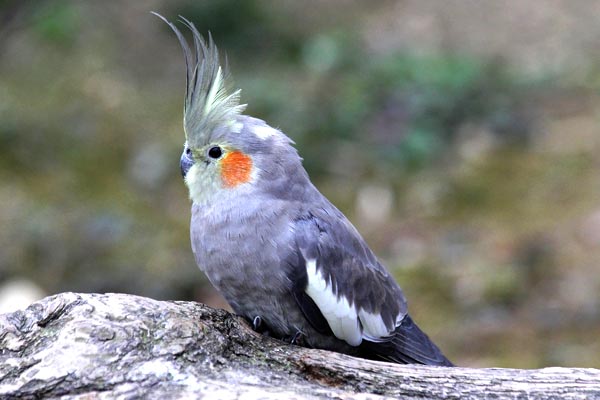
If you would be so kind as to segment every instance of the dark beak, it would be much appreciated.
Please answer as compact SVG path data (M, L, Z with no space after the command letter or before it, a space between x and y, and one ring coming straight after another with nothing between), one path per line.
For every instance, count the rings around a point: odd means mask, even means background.
M194 162L193 158L191 154L187 155L185 150L181 156L180 161L180 165L182 176L184 179L187 173L194 163Z

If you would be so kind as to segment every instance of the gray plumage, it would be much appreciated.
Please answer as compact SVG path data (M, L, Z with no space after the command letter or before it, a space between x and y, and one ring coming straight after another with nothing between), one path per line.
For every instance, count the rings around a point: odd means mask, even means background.
M240 104L240 89L236 90L229 94L228 90L230 85L229 72L227 67L223 69L220 64L218 50L210 34L208 45L192 23L181 16L181 22L191 30L193 34L194 52L190 47L183 35L174 25L159 14L152 12L170 26L177 36L184 53L186 68L186 91L184 105L184 128L186 136L186 140L190 146L196 147L202 139L202 133L211 131L220 125L229 123L246 108L246 104Z
M302 334L302 343L308 346L401 363L419 363L437 365L452 365L429 339L413 322L407 312L407 303L401 289L345 216L313 186L290 139L261 120L240 114L244 107L239 104L239 89L229 94L219 75L218 53L211 37L207 46L191 22L181 19L194 35L195 53L174 25L165 20L175 32L184 50L187 68L187 90L185 100L184 124L187 140L181 160L181 168L192 199L191 240L196 262L237 313L251 321L258 315L274 337L287 338ZM210 93L220 93L216 98Z

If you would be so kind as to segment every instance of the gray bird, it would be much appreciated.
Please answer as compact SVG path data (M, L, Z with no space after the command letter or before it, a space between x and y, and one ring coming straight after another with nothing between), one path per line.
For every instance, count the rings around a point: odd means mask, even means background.
M220 66L218 52L210 34L207 44L191 22L182 17L180 21L193 32L193 49L173 24L157 14L173 29L183 48L187 70L187 84L184 109L184 128L186 141L180 161L181 171L192 202L191 243L197 264L237 313L250 321L256 330L268 331L270 335L309 347L325 349L367 358L396 362L448 366L453 365L408 315L406 300L400 287L372 252L356 229L342 213L323 196L311 182L291 139L261 120L242 114L246 106L240 103L240 90L231 90L227 72Z

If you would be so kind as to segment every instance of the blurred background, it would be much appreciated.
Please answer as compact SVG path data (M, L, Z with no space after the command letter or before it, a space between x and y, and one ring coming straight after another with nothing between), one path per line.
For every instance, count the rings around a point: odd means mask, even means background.
M223 53L227 53L232 72L250 114L280 128L295 140L314 183L349 217L400 282L410 302L411 314L457 365L532 368L547 366L600 367L600 60L600 0L519 1L433 0L367 1L335 0L280 1L236 0L105 2L0 0L0 309L7 312L43 296L63 291L126 292L161 299L194 300L225 307L194 263L189 241L190 204L178 169L183 140L182 117L185 66L178 42L166 25L148 12L155 10L173 21L179 13L193 21L203 33L210 30Z

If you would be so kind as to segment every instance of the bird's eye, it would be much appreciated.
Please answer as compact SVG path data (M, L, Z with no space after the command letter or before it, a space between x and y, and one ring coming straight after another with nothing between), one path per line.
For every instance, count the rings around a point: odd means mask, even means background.
M191 156L192 153L191 148L190 149L189 147L185 149L185 153L187 156Z
M221 148L218 146L214 146L210 148L208 152L209 157L216 159L220 158L222 154L223 153Z

